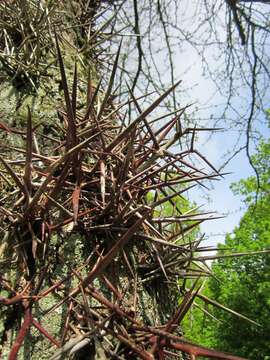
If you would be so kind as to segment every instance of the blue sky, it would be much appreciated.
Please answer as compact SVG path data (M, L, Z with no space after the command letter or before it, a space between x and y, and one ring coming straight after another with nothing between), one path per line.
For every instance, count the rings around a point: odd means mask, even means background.
M248 160L244 149L236 157L231 160L223 170L225 173L229 173L218 181L213 181L208 192L203 188L189 193L190 199L195 201L198 204L204 204L203 209L206 211L214 211L225 217L201 224L201 231L206 234L204 243L210 246L214 246L219 242L224 242L225 234L231 232L238 225L241 218L245 211L245 207L240 197L233 194L230 188L231 184L254 174ZM211 115L217 116L222 110L222 105L216 105L221 102L221 98L216 92L215 88L211 80L203 77L200 59L197 58L188 72L183 75L184 83L192 84L193 81L196 84L192 91L194 98L195 105L200 109L202 118L207 119L201 124L206 126L212 123L211 119ZM233 129L229 129L224 122L224 131L217 131L211 136L207 133L201 133L199 137L197 146L202 153L207 156L211 163L218 169L222 166L226 158L226 153L232 149L238 142L239 133ZM187 53L179 56L184 56L187 64L189 56L194 60L195 54L191 56ZM269 137L269 129L264 128L265 135ZM245 136L241 136L240 140L243 145L245 140ZM240 107L242 99L234 104ZM259 115L265 117L264 112Z
M232 232L239 222L245 210L245 207L240 197L233 194L230 188L231 183L235 182L254 174L253 170L250 165L244 150L231 160L223 171L230 174L221 179L212 183L211 189L207 192L201 189L190 192L189 197L199 205L204 204L203 209L214 211L226 217L204 223L201 227L201 231L206 233L206 239L205 244L210 245L215 245L219 242L223 242L225 233ZM203 119L199 125L210 126L213 124L212 118L219 117L223 110L226 99L226 86L224 83L224 96L218 93L216 87L211 79L206 77L201 59L193 47L187 45L182 47L181 51L174 53L174 62L176 67L175 71L176 79L182 79L181 88L191 89L187 92L186 101L194 103L193 108L198 108L196 117ZM246 142L245 134L242 134L239 139L239 131L234 128L229 128L227 123L222 121L220 122L226 131L217 132L209 138L208 133L202 133L198 140L198 148L210 161L216 168L220 168L226 159L226 154L239 144L242 145ZM250 88L240 89L240 96L234 99L234 106L239 112L239 117L245 112L250 103ZM211 46L207 52L209 65L214 69L220 66L224 59L217 58L215 46ZM264 125L259 125L259 121L255 126L267 137L269 137L269 129ZM270 95L268 90L268 96L265 97L265 107L270 106ZM237 115L232 111L226 115L234 118L237 123ZM264 121L265 115L262 110L258 115L258 119ZM192 2L189 2L190 12L192 12ZM241 120L245 126L246 118ZM193 115L191 107L191 118ZM220 28L220 32L225 31Z

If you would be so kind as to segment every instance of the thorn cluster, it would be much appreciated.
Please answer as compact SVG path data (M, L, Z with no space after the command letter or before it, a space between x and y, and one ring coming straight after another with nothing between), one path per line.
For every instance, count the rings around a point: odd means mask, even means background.
M210 273L206 265L207 257L198 255L206 248L200 245L202 238L196 240L194 230L200 223L212 217L187 208L182 194L205 179L215 178L220 175L207 160L194 147L194 133L212 129L190 128L183 129L179 124L185 109L181 109L163 124L149 116L178 84L174 85L143 111L132 91L126 104L133 104L138 114L132 113L134 120L126 126L124 116L124 104L116 106L111 99L120 50L119 48L106 91L102 93L100 85L94 87L89 78L86 111L77 110L77 71L75 66L72 92L68 88L65 70L58 42L56 37L58 57L65 100L65 111L61 112L62 123L58 136L44 133L32 125L32 113L28 110L28 123L26 132L2 124L0 129L11 137L23 139L26 144L25 148L3 145L0 149L11 157L0 155L2 196L0 200L1 267L1 288L9 295L0 297L1 306L20 308L16 320L20 325L9 355L9 360L15 360L30 329L34 327L58 349L50 359L57 359L87 350L88 357L101 351L107 359L173 359L178 352L188 353L194 358L198 356L220 359L241 359L191 344L184 339L178 326L200 290L199 282L194 281L190 290L186 286L186 279L197 279ZM65 313L65 322L55 338L42 323L60 309ZM36 308L48 297L55 302L37 319ZM191 160L192 156L199 158L205 163L206 169L197 167ZM65 276L58 276L55 269L60 266L68 268ZM40 141L46 144L46 153L42 153L36 144ZM179 152L172 151L172 147L179 142L183 145ZM79 238L81 248L79 258L77 254L76 242ZM73 255L76 261L68 261ZM176 122L179 129L175 133ZM150 306L150 311L144 310Z

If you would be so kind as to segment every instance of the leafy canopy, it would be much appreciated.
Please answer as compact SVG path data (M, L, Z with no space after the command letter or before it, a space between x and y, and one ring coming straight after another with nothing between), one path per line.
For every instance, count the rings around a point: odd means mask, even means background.
M196 304L204 311L195 308L192 315L194 320L191 327L186 323L186 335L195 338L205 345L214 347L240 355L252 360L270 359L270 325L269 321L270 305L270 258L268 253L254 256L235 258L225 258L216 260L212 266L214 277L210 279L205 291L206 295L233 310L244 315L260 324L260 326L246 322L218 308L214 308L210 305L206 306L201 303ZM257 202L255 201L257 188L256 178L250 177L232 186L234 193L243 196L247 209L239 225L232 234L226 236L225 246L220 244L218 254L224 254L228 248L236 252L256 251L270 248L270 171L269 167L270 161L270 141L260 143L257 154L252 158L260 174L260 187ZM214 318L205 315L209 311Z

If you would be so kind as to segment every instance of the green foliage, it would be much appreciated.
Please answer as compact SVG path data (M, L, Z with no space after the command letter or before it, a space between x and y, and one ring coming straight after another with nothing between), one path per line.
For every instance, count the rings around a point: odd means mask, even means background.
M214 262L211 269L218 280L211 278L205 292L209 296L229 308L244 315L260 324L260 326L248 323L218 308L209 308L210 313L220 321L206 318L200 310L196 309L193 314L195 324L189 329L186 323L187 336L199 341L205 345L214 347L256 360L263 359L269 359L270 351L270 325L269 321L270 303L270 258L268 253L254 256L237 258L224 258ZM255 205L255 197L257 189L256 179L252 176L232 186L234 192L243 196L248 207L239 225L231 235L226 235L225 246L236 252L256 251L270 248L270 197L269 188L270 172L269 168L270 158L270 141L261 143L257 153L253 159L258 169L260 176L260 185L258 201ZM220 246L219 255L225 254L224 245Z
M269 199L270 183L269 181L270 177L270 169L269 165L270 159L270 141L266 142L262 141L259 145L258 149L258 153L254 156L252 160L254 165L257 169L260 177L259 194L261 201ZM232 189L234 193L239 195L244 196L244 200L247 204L252 206L254 202L257 189L257 182L255 177L252 176L235 184L232 184Z

